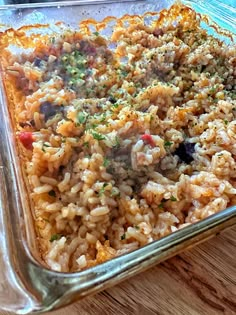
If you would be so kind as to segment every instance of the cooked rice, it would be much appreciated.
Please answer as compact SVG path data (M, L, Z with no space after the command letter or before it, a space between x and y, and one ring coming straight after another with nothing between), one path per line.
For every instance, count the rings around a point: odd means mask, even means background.
M144 24L144 19L135 17L128 26L119 21L110 39L97 33L88 34L77 31L64 30L62 34L56 35L46 43L39 40L33 53L16 56L8 54L2 57L8 71L6 78L10 80L14 91L11 95L15 104L16 125L21 155L28 161L24 164L34 207L35 224L43 257L50 268L59 271L78 271L137 248L224 209L236 202L236 117L236 45L227 45L207 33L200 26L200 19L192 10L180 5L175 5L168 11L169 18L161 19L150 25ZM179 17L177 25L172 23L176 13ZM111 42L116 44L116 50L109 49ZM31 148L30 135L34 138Z

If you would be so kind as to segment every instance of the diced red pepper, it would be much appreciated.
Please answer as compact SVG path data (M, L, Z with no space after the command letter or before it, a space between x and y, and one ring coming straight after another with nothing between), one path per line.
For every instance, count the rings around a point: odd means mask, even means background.
M32 133L33 132L21 132L19 135L19 139L23 145L26 149L31 150L33 149L33 145L32 145L34 141L34 139Z
M150 146L154 147L156 146L154 141L151 135L149 134L145 134L141 136L141 141L142 139L145 144L149 144Z

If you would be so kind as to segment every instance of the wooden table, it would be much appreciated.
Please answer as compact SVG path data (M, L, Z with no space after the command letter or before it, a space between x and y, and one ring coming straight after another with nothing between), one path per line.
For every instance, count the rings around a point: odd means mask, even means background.
M195 248L171 259L131 279L92 297L87 298L68 307L51 313L47 313L47 315L130 315L193 315L216 315L221 314L232 315L236 315L236 227L233 227L214 238ZM6 315L6 312L2 312L1 315Z

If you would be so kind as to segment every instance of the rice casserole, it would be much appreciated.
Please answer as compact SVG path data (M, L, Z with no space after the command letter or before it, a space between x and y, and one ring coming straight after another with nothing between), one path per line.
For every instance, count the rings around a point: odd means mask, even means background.
M235 204L236 200L236 43L226 44L206 32L200 25L200 16L191 9L181 4L176 4L167 10L163 10L159 15L150 12L144 16L126 16L120 19L108 18L101 22L83 21L76 30L61 24L61 32L49 35L33 34L27 38L27 27L16 30L10 29L0 35L2 73L22 167L32 204L32 210L41 254L48 267L57 271L79 271L135 249ZM19 40L23 48L31 48L28 52L13 54L8 47ZM113 33L104 36L103 29L107 23L113 23ZM147 23L146 18L152 18L152 22Z

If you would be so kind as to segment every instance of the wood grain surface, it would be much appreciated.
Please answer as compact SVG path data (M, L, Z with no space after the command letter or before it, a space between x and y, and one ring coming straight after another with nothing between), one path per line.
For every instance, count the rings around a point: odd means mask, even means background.
M129 315L133 314L148 315L216 315L221 314L236 315L236 227L233 227L214 238L195 248L171 259L131 279L103 292L87 298L63 309L46 314L48 315ZM11 314L2 311L1 315Z

